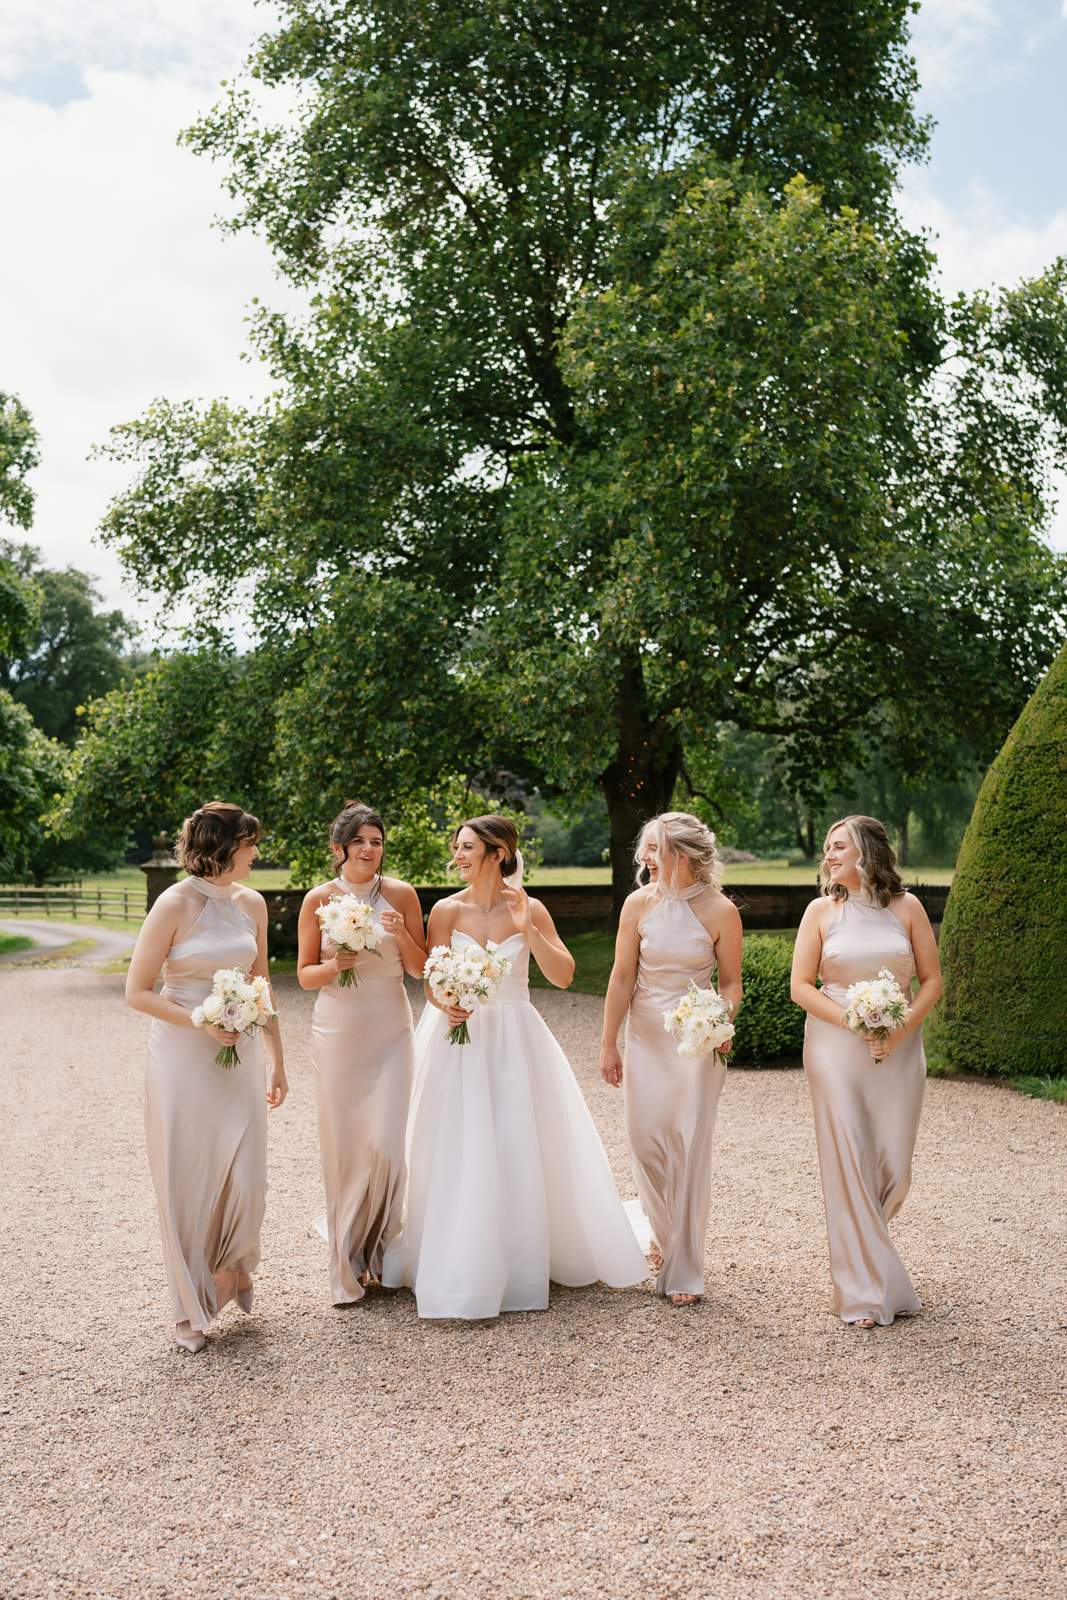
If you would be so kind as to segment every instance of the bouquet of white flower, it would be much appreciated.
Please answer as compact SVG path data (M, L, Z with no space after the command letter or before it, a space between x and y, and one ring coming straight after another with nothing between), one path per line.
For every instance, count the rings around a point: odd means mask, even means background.
M336 948L356 953L366 950L382 958L378 947L381 941L381 927L375 922L372 905L354 895L331 895L327 901L317 907L317 915L323 932ZM341 970L338 980L339 987L344 988L359 985L353 968Z
M271 1021L277 1014L273 1008L269 980L259 975L246 980L242 966L215 971L212 990L202 1003L192 1010L191 1019L195 1027L210 1027L223 1031L232 1031L254 1037L260 1027ZM215 1058L217 1065L230 1069L239 1063L236 1046L221 1046Z
M878 1039L885 1039L893 1031L904 1026L910 1010L907 1000L889 969L883 967L874 980L867 980L853 984L847 989L845 1016L848 1028L860 1034L871 1035Z
M434 998L442 1007L457 1005L469 1013L493 1002L510 969L510 962L498 953L499 946L489 943L484 950L472 944L462 951L443 945L432 948L423 972ZM470 1037L467 1021L449 1028L447 1036L451 1043L467 1044Z
M731 1019L733 1007L713 989L701 990L690 980L686 995L675 1009L663 1013L665 1030L678 1041L678 1055L685 1059L696 1059L718 1052L720 1046L732 1038L736 1029Z

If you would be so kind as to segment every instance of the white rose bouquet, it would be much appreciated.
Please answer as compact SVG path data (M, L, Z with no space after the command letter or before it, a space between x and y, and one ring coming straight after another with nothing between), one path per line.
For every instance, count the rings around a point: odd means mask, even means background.
M316 908L321 930L336 948L356 953L366 950L381 958L380 950L381 934L380 926L375 922L372 905L354 895L331 895L327 901ZM357 987L359 982L352 967L340 971L338 982L340 988Z
M904 1027L911 1008L890 969L882 968L875 979L855 983L848 988L846 996L845 1021L852 1031L885 1040L894 1030Z
M510 961L499 954L499 947L489 942L484 951L475 945L459 951L443 945L432 948L424 968L424 974L434 998L442 1007L457 1005L469 1013L493 1002L510 969ZM454 1044L467 1044L470 1038L468 1024L464 1021L449 1028L447 1038Z
M220 969L214 973L212 992L192 1011L191 1018L194 1027L209 1027L224 1031L232 1031L254 1037L260 1027L270 1022L277 1014L273 1008L269 980L261 976L246 979L242 966L231 969ZM223 1045L215 1057L216 1063L223 1068L231 1068L240 1063L236 1046Z
M701 990L691 980L685 997L675 1009L663 1013L665 1030L678 1041L677 1054L684 1059L698 1059L717 1052L721 1046L734 1036L735 1027L732 1021L732 1006L713 989Z

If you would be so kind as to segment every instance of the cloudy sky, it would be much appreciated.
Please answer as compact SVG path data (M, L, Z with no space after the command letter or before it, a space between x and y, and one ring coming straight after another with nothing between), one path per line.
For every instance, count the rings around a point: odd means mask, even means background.
M276 304L284 300L265 249L252 238L224 239L210 224L224 204L217 168L176 145L176 134L217 98L219 81L234 76L252 38L270 24L270 9L242 0L0 0L0 209L6 240L0 256L0 389L19 393L40 426L43 461L34 479L39 501L31 538L54 565L73 562L98 574L107 600L149 619L123 589L117 561L91 540L109 498L122 484L122 470L86 457L114 423L137 416L156 396L258 398L268 387L261 366L243 360L246 308L254 295ZM921 108L937 120L929 165L905 174L901 197L904 219L935 234L948 289L1012 283L1067 251L1067 94L1067 0L925 0L913 29L922 86ZM1067 544L1067 520L1061 516L1055 542Z

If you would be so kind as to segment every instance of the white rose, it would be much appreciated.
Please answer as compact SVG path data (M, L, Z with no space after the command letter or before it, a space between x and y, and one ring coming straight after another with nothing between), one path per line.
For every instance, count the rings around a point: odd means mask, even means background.
M212 993L207 996L201 1006L197 1008L205 1022L209 1025L214 1024L221 1015L223 1007L223 1000L219 994Z

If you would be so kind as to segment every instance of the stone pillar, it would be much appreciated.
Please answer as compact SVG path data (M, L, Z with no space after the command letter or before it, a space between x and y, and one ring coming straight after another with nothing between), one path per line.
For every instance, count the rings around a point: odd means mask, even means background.
M153 856L140 868L146 875L146 912L150 910L158 896L175 882L181 869L175 860L166 833L161 833L152 840L155 847Z

